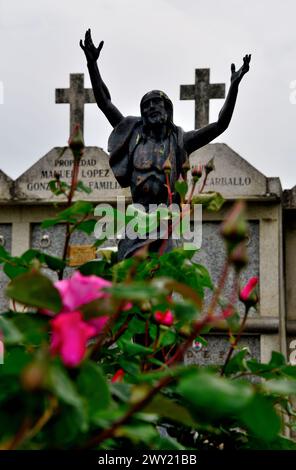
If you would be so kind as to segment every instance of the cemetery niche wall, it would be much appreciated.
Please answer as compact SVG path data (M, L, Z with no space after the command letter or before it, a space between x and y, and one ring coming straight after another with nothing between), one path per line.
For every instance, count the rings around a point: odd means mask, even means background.
M268 362L272 349L287 353L285 335L287 325L289 332L293 331L292 321L296 320L295 315L296 298L292 287L296 276L292 261L295 246L294 242L293 215L284 219L288 224L283 231L283 211L294 214L294 208L282 204L282 192L279 178L267 178L225 144L210 144L191 154L190 164L206 164L213 156L215 160L215 169L209 176L205 190L220 192L227 201L219 213L203 212L203 238L201 252L196 255L196 259L207 266L215 282L220 271L224 257L224 245L218 234L218 228L231 204L238 199L244 199L247 203L247 216L250 226L250 238L248 245L250 263L243 276L244 281L250 276L258 275L260 280L260 307L258 313L252 312L240 344L248 346L252 354ZM55 147L39 160L14 182L0 171L0 239L5 240L5 246L15 257L32 247L57 255L64 240L64 229L62 225L47 230L41 229L40 224L44 219L52 217L56 211L53 202L63 208L63 196L54 196L47 185L57 172L63 180L69 182L73 166L72 155L68 150L63 153L63 147ZM112 204L116 203L117 197L125 197L127 202L131 201L129 189L121 189L110 170L108 154L101 148L87 146L81 164L79 178L93 191L89 194L79 193L76 198L98 203L105 202ZM84 123L84 104L94 102L92 90L84 89L82 74L70 74L70 89L56 90L56 103L70 103L70 130L72 122L79 122L83 131ZM214 332L208 335L208 346L198 351L194 349L189 350L186 358L188 362L207 363L222 363L225 356L227 340L227 332ZM90 246L95 238L79 232L71 242L78 247ZM196 113L196 120L206 124L208 117L208 101L204 100L205 108ZM0 303L4 304L4 288L7 281L4 274L0 272ZM212 90L214 97L222 97L224 92L219 83L217 90ZM286 252L286 261L285 265L286 283L284 285L284 248ZM288 310L288 322L286 326L286 303ZM231 282L231 277L227 289Z
M285 327L285 300L282 286L283 270L282 221L282 191L279 178L267 178L225 144L216 143L208 145L190 155L190 161L191 165L204 164L214 157L215 170L209 174L205 191L216 191L221 193L227 201L218 213L203 212L203 223L202 246L200 252L195 255L196 260L207 267L215 283L222 270L225 257L225 249L223 241L219 234L219 227L233 201L240 199L247 201L247 217L250 229L248 244L249 265L242 274L241 281L243 285L251 276L258 276L260 281L260 305L257 312L251 312L240 346L248 346L252 354L264 361L269 361L271 350L286 350L284 334L279 334L280 326ZM187 361L206 363L224 363L227 348L227 338L220 333L208 335L208 345L197 351L193 348L187 354ZM226 295L230 293L232 278L231 274L225 289ZM240 314L244 313L240 308Z

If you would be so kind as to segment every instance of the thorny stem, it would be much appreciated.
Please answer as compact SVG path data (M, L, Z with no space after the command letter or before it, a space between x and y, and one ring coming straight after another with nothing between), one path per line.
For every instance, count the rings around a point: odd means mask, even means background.
M0 447L0 450L13 450L19 447L20 444L22 443L26 436L31 424L31 419L27 416L26 416L23 421L19 429L14 437Z
M165 173L166 179L166 184L168 192L169 204L171 207L172 203L172 193L170 185L169 174L168 172Z
M67 207L70 207L77 185L78 180L78 176L80 161L80 159L74 158L74 162L73 171L70 189L67 198ZM62 259L64 263L66 260L71 234L71 226L69 222L67 222L66 225L66 232L65 241L64 245ZM58 276L59 280L63 279L64 269L63 267L59 272Z
M229 262L230 261L226 260L219 280L218 285L212 298L208 311L207 315L211 317L212 317L213 314L217 303L225 284L227 278L229 267Z
M199 193L202 193L203 190L206 184L206 183L209 173L206 173L201 187L199 190Z
M220 375L223 376L225 372L227 365L230 360L233 353L240 339L246 323L249 310L249 309L250 308L246 307L244 316L238 333L236 337L234 342L231 345L229 350L224 364L222 368L221 373Z
M166 361L166 366L170 365L175 362L181 359L186 351L191 345L194 340L198 335L204 326L205 326L213 320L213 314L219 299L219 297L226 281L227 276L229 267L229 263L230 262L226 261L221 274L216 291L215 292L207 312L203 319L196 323L191 334L188 337L185 342L180 345L176 352L171 358Z
M193 184L192 185L190 194L187 201L187 204L190 204L194 193L197 182L196 180L193 180Z
M19 430L12 440L11 440L3 446L1 446L0 450L13 450L19 448L23 442L33 438L47 423L51 418L56 410L58 405L57 398L52 396L49 400L49 406L45 410L41 417L37 421L34 426L30 430L31 419L27 416L24 420Z
M129 321L131 320L131 317L128 317L128 319L126 321L111 338L104 341L103 346L105 347L109 347L116 342L119 338L127 329L129 325Z
M62 187L61 182L59 178L59 177L56 176L56 179L57 185L60 191L66 196L68 196L67 193L67 191Z
M172 381L175 377L168 376L163 378L158 382L156 386L151 389L150 390L143 399L132 405L125 415L118 420L114 422L110 428L104 430L99 434L91 439L82 446L82 449L87 449L92 448L98 445L105 440L113 436L116 431L119 427L123 425L136 413L145 407L158 392Z

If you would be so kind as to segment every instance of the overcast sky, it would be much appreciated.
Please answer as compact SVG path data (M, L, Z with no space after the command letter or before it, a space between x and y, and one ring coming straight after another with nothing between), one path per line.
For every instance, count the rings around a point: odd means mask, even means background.
M90 26L95 44L103 39L105 44L99 60L102 75L111 93L113 101L124 115L139 115L139 102L144 93L155 88L164 90L174 102L174 122L187 131L194 128L194 102L179 100L180 84L193 84L195 68L211 68L211 83L225 82L228 91L231 61L240 66L245 53L252 53L251 69L241 84L236 108L229 129L216 141L225 142L267 176L280 176L284 189L296 185L296 104L290 103L291 93L290 85L296 78L296 0L276 1L272 0L116 0L27 0L23 2L14 0L0 0L0 100L3 94L3 102L0 106L0 169L15 179L52 148L66 145L69 131L69 105L55 104L54 88L67 88L69 84L69 73L84 73L86 87L90 86L84 55L79 46L79 39L84 37L85 30ZM86 105L85 122L85 140L87 145L95 145L106 149L111 127L95 104ZM216 120L224 100L212 100L210 108L210 121Z

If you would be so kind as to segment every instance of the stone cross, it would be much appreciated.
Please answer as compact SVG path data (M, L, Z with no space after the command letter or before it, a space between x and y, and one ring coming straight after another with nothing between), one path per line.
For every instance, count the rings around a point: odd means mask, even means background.
M70 104L70 131L69 135L71 135L76 124L79 124L83 136L84 124L84 105L88 103L94 103L96 102L93 91L92 89L84 89L84 74L70 74L70 88L66 89L56 89L55 100L56 103L66 103Z
M195 130L206 126L209 122L209 103L210 99L225 98L225 84L210 84L210 69L195 69L195 84L191 85L180 85L180 100L195 100Z

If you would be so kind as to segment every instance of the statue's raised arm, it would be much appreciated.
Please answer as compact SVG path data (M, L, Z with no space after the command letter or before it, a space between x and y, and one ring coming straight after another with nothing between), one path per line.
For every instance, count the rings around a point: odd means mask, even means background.
M85 38L84 43L80 39L80 46L83 50L85 54L89 71L91 81L96 101L98 106L105 115L108 120L113 127L116 127L117 125L124 117L112 102L109 90L105 84L102 79L97 65L97 61L104 43L102 40L97 48L92 41L91 35L91 31L92 30L88 29L85 34Z
M207 144L213 140L226 130L231 120L237 97L239 84L243 77L249 70L249 66L251 58L251 55L246 55L243 59L243 65L236 72L234 63L231 66L231 84L224 104L219 114L217 122L212 123L200 129L184 133L184 142L186 150L189 154Z

